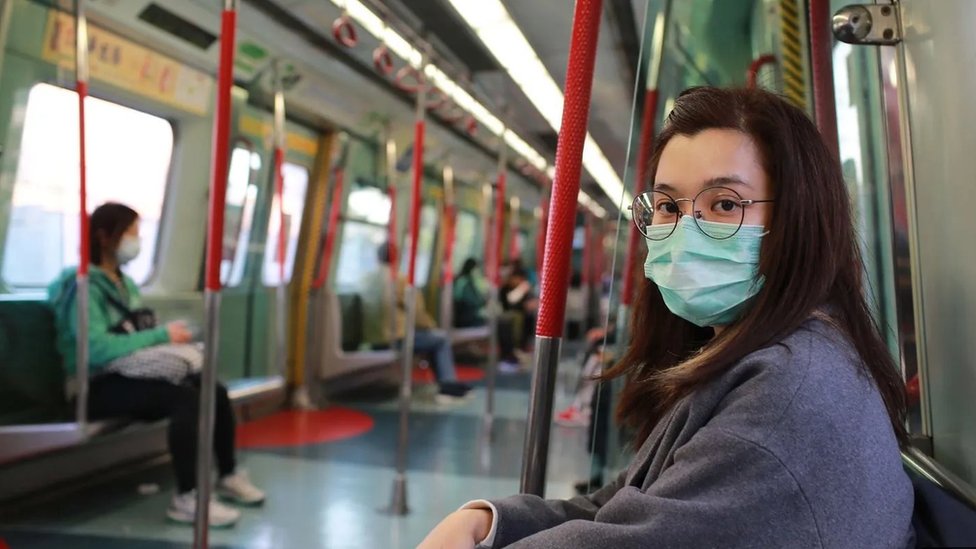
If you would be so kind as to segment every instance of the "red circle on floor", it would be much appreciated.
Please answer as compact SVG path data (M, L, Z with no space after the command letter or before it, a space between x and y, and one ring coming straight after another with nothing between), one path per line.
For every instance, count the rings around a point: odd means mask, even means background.
M466 366L458 365L456 368L457 381L467 383L481 381L485 375L483 370L479 368L471 366ZM413 382L420 384L429 384L435 382L435 377L432 368L415 368L412 374Z
M258 420L245 423L237 428L237 445L242 448L295 447L341 440L361 435L372 429L374 425L374 419L367 414L356 410L338 407L331 407L324 410L286 410Z

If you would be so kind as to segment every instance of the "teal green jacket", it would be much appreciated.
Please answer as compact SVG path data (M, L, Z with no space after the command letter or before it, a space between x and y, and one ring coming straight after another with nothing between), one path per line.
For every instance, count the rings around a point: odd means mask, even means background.
M90 268L89 331L89 365L92 375L115 359L128 355L140 349L168 342L169 336L165 326L129 334L115 334L109 330L123 320L123 314L109 302L109 291L119 302L128 304L130 310L140 308L142 304L138 287L130 277L123 275L125 291L120 290L104 271L94 266ZM66 373L73 374L76 370L77 305L75 284L76 268L68 268L48 287L48 300L55 314L57 337L57 347L63 359Z

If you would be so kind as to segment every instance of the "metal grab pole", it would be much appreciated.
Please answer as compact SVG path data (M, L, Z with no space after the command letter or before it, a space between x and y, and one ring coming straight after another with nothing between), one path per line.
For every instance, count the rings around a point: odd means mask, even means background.
M399 409L399 430L395 477L390 511L398 516L408 514L406 468L409 443L409 422L410 402L412 394L412 365L415 331L416 301L415 271L419 232L425 127L426 89L427 85L423 70L427 63L428 54L426 50L422 56L419 70L415 119L415 136L414 140L412 186L410 209L410 247L408 251L408 261L407 284L404 295L406 304L405 335L402 347L401 355L402 374ZM390 269L396 269L396 265L391 264Z
M277 353L280 361L279 370L282 375L287 377L287 312L286 289L287 285L285 268L287 239L286 234L283 188L284 183L283 166L286 155L286 133L285 122L286 118L284 92L280 71L279 61L275 59L272 65L272 72L274 80L274 122L273 126L275 194L278 206L279 227L276 258L278 266L278 272L279 282L276 291L276 331Z
M811 69L815 118L820 131L835 159L839 159L839 139L837 129L837 120L834 90L832 58L833 48L833 34L831 28L832 14L829 0L809 0L808 26L809 30Z
M489 264L489 354L486 366L486 409L484 419L484 429L487 440L491 440L494 411L494 397L499 357L499 319L501 306L499 292L501 284L500 267L503 247L504 225L504 213L507 173L507 159L508 149L505 139L507 128L503 128L499 136L500 149L498 157L497 176L497 186L495 192L495 211L493 220L491 241L486 248L488 255L486 259Z
M602 0L576 0L566 79L565 97L556 158L556 178L553 185L540 296L532 390L524 449L520 489L524 493L544 496L549 437L555 380L560 351L575 218L579 189L583 147L585 138L602 4Z
M536 258L536 273L541 274L543 265L544 251L546 241L546 235L548 219L549 188L551 187L551 182L546 179L545 184L547 190L541 207L539 210L539 218L535 250Z
M76 48L76 86L78 98L79 130L79 264L76 274L76 300L77 318L76 341L76 378L77 382L76 419L80 431L84 434L87 430L89 386L88 370L89 354L89 266L90 262L89 235L89 220L87 210L87 159L86 136L86 112L85 105L88 89L89 70L88 55L87 21L84 10L84 0L76 0L76 24L75 28Z
M656 16L646 75L639 140L633 189L635 198L643 192L649 179L648 168L653 146L659 97L660 68L663 58L668 19L671 3L667 0ZM637 262L641 238L635 223L629 223L628 243L623 276L623 285L617 319L617 357L622 356L630 340L630 310L633 303L636 283L638 276ZM608 446L611 450L606 466L611 474L623 465L619 462L624 452L614 452L613 449L620 448L619 429L611 428L608 432ZM621 377L611 381L611 399L609 410L615 410L616 398L625 383ZM651 16L649 10L645 15L644 27L646 28Z
M211 491L212 446L216 384L216 371L218 358L220 294L221 288L220 271L228 163L228 157L236 25L236 0L224 0L221 22L220 45L215 115L213 133L206 267L205 296L206 325L205 334L205 360L201 374L198 430L196 479L197 491L194 543L195 549L206 549L209 545L209 506Z

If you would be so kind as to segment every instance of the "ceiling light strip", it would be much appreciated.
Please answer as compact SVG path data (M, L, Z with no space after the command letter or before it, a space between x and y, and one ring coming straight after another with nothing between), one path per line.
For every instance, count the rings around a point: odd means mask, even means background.
M447 0L474 31L493 55L506 70L553 129L559 132L563 102L562 92L500 0ZM625 190L620 178L592 136L587 133L582 163L586 169L608 197L616 201L623 193L626 201L632 200L631 194Z
M332 0L333 4L342 9L358 24L377 39L382 41L394 54L403 59L416 69L420 67L422 57L419 51L371 10L358 0ZM428 63L423 70L432 83L449 97L461 108L470 114L496 136L502 134L505 125L483 105L433 63ZM554 167L550 166L545 158L514 132L508 131L504 133L505 141L511 149L526 159L530 165L541 171L554 174ZM590 197L581 191L579 202L601 218L607 213ZM553 110L558 121L562 106L562 94L550 77L549 82L556 90L549 89L548 93L554 100L558 95L558 103ZM521 85L536 85L526 78L527 71L523 71L516 81ZM513 25L516 39L524 39L517 27ZM535 69L549 75L535 56L538 63ZM507 11L500 15L508 17Z

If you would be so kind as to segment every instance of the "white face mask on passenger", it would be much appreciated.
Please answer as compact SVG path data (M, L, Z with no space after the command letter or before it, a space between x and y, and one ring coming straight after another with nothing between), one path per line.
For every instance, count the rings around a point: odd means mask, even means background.
M141 248L141 241L138 236L124 235L120 242L118 249L116 252L117 260L120 265L124 265L134 259L139 255Z

